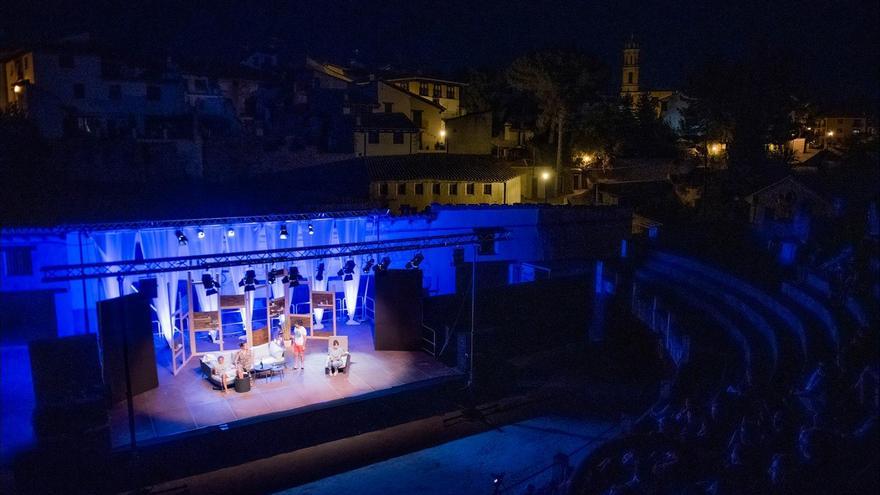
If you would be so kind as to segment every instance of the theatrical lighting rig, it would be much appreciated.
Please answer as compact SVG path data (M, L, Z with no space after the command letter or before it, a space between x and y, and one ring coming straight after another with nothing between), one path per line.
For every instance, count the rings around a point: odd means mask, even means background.
M320 262L316 270L315 280L320 281L324 280L324 276L325 264L322 262Z
M245 292L255 291L256 287L256 277L255 270L249 268L246 272L244 277L238 283L239 287L244 287Z
M181 246L185 246L188 244L188 240L186 236L181 230L177 230L175 233L176 238L177 237L179 245Z
M419 251L405 266L408 269L414 269L418 268L420 264L423 261L424 257Z
M355 268L355 262L351 259L346 261L343 267L337 273L338 276L343 277L343 281L349 281L353 280L353 275Z
M308 225L308 234L310 235L314 235L315 232L314 229L313 225L310 223Z
M197 236L199 239L203 239L207 236L206 235L203 229L199 228L197 231Z
M387 271L391 263L391 261L389 257L383 257L379 264L378 264L374 270L376 272L382 272Z
M228 228L227 232L226 233L227 237L234 237L235 235L235 230L232 228Z
M363 273L367 274L368 273L369 273L375 263L375 261L371 256L366 263L363 268Z
M284 276L282 280L283 283L288 283L289 287L293 288L298 286L300 281L306 278L302 277L297 267L292 265L289 270L289 274Z
M275 269L277 268L271 268L267 275L267 284L274 284L276 280L278 275L283 272L280 270Z
M204 273L202 276L202 283L204 287L206 295L208 296L217 294L218 291L216 290L220 288L220 283L214 279L210 273Z
M287 239L289 234L287 229L286 226L282 226L279 233L279 238L283 240Z

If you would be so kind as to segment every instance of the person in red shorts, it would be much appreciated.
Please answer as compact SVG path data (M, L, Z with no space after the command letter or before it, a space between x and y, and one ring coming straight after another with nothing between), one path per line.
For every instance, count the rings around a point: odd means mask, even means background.
M301 320L297 320L293 329L293 368L297 370L297 360L299 360L299 367L304 368L304 358L306 338L306 330L303 325Z

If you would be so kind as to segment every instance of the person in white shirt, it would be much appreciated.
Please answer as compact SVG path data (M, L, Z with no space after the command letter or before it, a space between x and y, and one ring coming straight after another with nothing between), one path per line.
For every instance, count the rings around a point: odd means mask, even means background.
M299 365L304 371L304 358L306 339L306 330L301 320L297 320L292 332L293 340L293 368L297 370L297 360L299 360Z
M225 359L223 355L219 356L214 364L212 371L214 375L216 375L220 377L222 388L224 394L228 393L227 382L227 372L228 368L225 362Z
M344 349L339 346L339 340L334 340L328 353L327 366L331 371L331 375L336 375L339 369L344 366L344 359L345 353Z

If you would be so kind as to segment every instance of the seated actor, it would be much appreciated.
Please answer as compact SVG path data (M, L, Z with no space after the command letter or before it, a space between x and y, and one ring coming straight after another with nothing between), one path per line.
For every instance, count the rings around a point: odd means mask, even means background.
M228 393L227 382L227 369L228 369L224 356L220 355L217 359L212 369L212 373L220 377L222 388L224 394Z
M333 340L332 345L328 353L327 364L326 366L330 369L332 375L336 375L339 369L343 368L345 363L344 358L346 353L339 345L339 340Z
M240 344L240 350L235 354L234 363L236 370L237 377L240 379L244 377L245 373L249 373L253 368L253 354L246 341Z

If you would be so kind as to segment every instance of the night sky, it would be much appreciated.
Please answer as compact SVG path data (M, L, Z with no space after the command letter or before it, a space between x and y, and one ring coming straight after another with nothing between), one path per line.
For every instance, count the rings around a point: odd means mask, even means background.
M184 57L237 55L242 47L260 45L275 37L290 54L308 54L345 62L357 51L359 60L369 63L388 63L453 72L464 67L504 66L520 53L544 47L575 46L594 54L611 66L613 78L617 79L622 42L633 32L642 44L642 83L653 88L681 87L690 71L708 59L741 56L749 50L767 50L796 59L808 86L824 98L839 99L844 95L877 100L880 1L736 1L706 0L689 2L670 0L588 2L546 1L484 3L461 0L410 2L364 0L304 2L211 1L77 2L73 0L42 0L22 2L13 0L0 19L0 45L13 46L20 42L85 31L132 50L160 50Z

